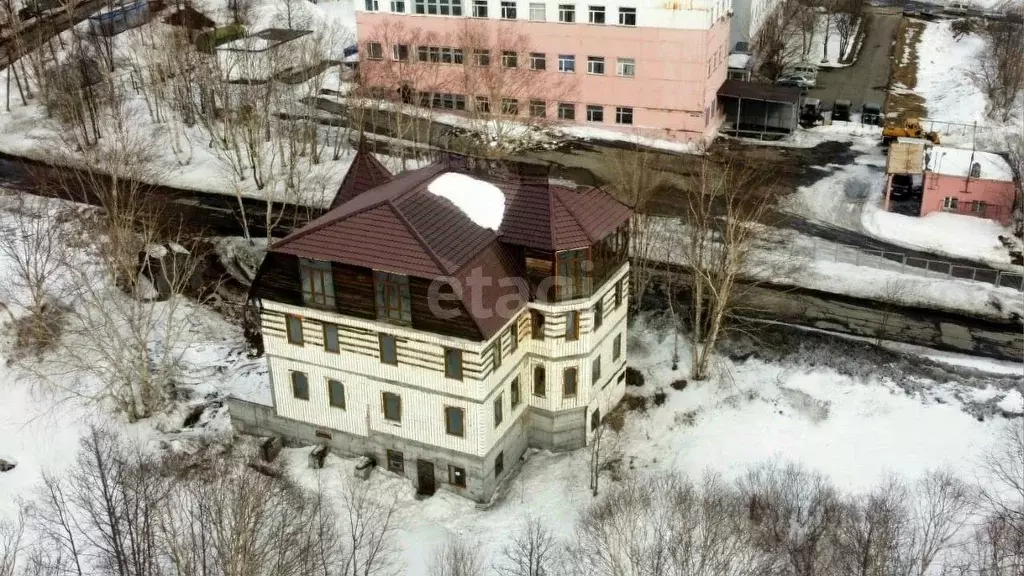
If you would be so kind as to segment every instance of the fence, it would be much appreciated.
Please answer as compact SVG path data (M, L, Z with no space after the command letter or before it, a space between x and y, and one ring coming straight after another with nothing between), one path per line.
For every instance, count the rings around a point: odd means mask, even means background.
M901 252L863 248L841 244L826 244L814 242L814 259L830 259L836 262L898 272L904 274L913 274L935 278L946 278L968 280L1024 291L1024 276L1020 273L953 264L947 261L913 257Z

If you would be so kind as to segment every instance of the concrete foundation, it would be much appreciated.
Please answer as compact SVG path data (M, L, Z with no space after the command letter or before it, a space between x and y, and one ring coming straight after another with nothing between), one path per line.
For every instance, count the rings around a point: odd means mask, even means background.
M273 407L229 397L227 403L234 428L240 433L257 436L279 436L292 445L326 445L342 456L367 456L373 458L379 467L408 477L421 493L432 493L432 489L447 489L479 502L488 502L502 481L510 475L529 446L534 446L527 431L532 414L527 409L509 428L505 435L486 456L482 458L397 437L384 433L376 433L371 437L363 437L278 416ZM576 423L579 430L574 432L567 429L565 423L557 422L562 428L557 434L569 448L579 447L567 440L574 435L585 438L582 410ZM464 470L465 487L453 484L452 466ZM402 468L393 466L398 454L401 454ZM496 462L500 453L502 462L501 471L496 470ZM551 445L537 446L541 448L554 449Z

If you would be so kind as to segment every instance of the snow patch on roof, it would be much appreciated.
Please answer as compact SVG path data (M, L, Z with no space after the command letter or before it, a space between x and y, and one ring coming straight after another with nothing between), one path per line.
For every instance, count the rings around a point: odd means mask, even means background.
M750 61L752 55L740 53L733 53L728 55L728 68L741 69L745 69Z
M939 146L934 146L926 153L927 163L927 170L940 174L965 178L969 177L972 163L979 163L980 175L973 177L981 179L1012 182L1014 178L1012 169L1002 157L996 154L985 152Z
M505 208L505 197L499 188L491 184L460 173L448 172L437 177L427 187L432 194L446 198L462 211L466 216L479 226L496 231L500 228L503 219Z

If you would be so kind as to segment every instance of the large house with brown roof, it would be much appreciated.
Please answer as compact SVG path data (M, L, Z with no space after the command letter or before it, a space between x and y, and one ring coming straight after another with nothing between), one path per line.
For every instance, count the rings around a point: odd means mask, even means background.
M368 155L360 152L330 211L271 246L251 291L260 310L261 326L271 379L272 397L264 408L234 399L230 407L234 423L241 430L327 445L343 453L368 455L391 471L410 477L423 495L433 493L439 485L486 502L529 447L557 450L585 447L601 419L624 394L628 288L627 227L632 212L601 189L568 187L550 180L545 167L448 156L428 166L394 176Z

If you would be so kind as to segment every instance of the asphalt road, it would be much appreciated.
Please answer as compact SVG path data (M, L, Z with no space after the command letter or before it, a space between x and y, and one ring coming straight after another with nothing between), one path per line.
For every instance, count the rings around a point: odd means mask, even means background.
M818 87L809 91L808 96L820 99L826 108L831 109L833 102L838 99L851 100L854 110L859 110L861 105L866 102L884 104L889 77L892 52L902 14L899 8L871 6L866 8L866 14L870 15L868 31L860 53L855 63L848 67L820 70L817 82Z

